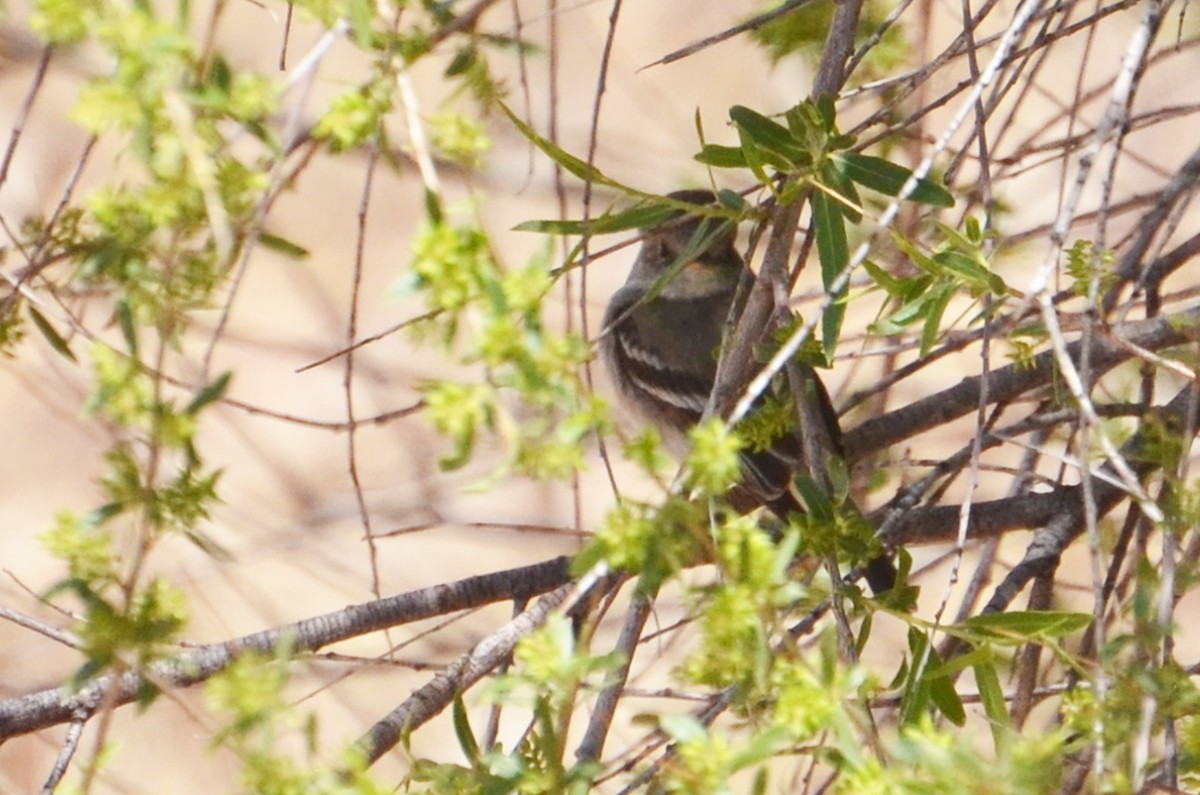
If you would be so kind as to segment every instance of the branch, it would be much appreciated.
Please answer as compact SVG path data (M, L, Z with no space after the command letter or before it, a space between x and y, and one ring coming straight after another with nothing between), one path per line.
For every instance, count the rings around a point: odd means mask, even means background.
M150 665L147 674L132 672L100 676L82 688L55 688L0 701L0 740L79 719L81 713L90 714L99 704L124 705L138 698L149 683L187 687L206 680L250 650L271 654L285 639L298 651L313 651L333 643L402 624L501 601L532 598L570 582L569 558L560 557L537 564L474 577L348 607L342 610L224 642L206 645L186 654Z
M543 624L551 611L565 601L573 586L567 583L538 600L532 607L483 640L470 651L418 690L370 729L357 743L368 764L375 762L409 733L438 714L460 693L509 659L518 641Z
M689 56L748 31L755 30L815 0L789 0L780 6L743 22L669 53L658 60L646 65L643 69L671 63Z
M1010 531L1024 529L1047 529L1051 534L1033 545L1023 564L1027 570L1020 575L1022 584L1039 571L1047 550L1060 552L1081 533L1084 508L1081 485L1061 486L1052 492L1028 494L978 503L972 506L968 529L969 538L976 539L994 537ZM898 520L885 540L893 544L935 542L951 540L957 536L960 508L956 504L912 509ZM1181 429L1195 426L1196 417L1188 414L1196 411L1192 404L1189 384L1167 406L1146 412L1155 416L1164 427ZM1121 447L1122 454L1134 467L1140 478L1159 467L1154 456L1146 456L1143 450L1153 445L1158 431L1150 433L1144 426ZM1110 477L1096 476L1092 485L1098 516L1103 516L1113 509L1127 494L1108 466L1096 474L1108 473Z
M750 381L750 375L756 361L754 348L762 338L775 307L774 286L782 281L788 269L788 262L804 202L801 197L788 204L776 207L771 220L771 230L759 275L747 301L728 346L722 352L707 414L714 409L719 416L727 416L737 401L737 396ZM834 17L814 82L812 95L836 94L842 85L846 62L852 51L854 34L862 4L861 0L845 0L836 5Z
M923 432L943 425L977 409L982 380L981 375L964 379L958 384L880 416L869 419L845 433L844 444L848 460L854 461ZM1097 376L1133 357L1126 342L1152 351L1200 339L1200 304L1174 315L1133 322L1109 328L1109 335L1093 338L1090 364L1093 375ZM1052 349L1035 356L1031 364L1016 363L988 373L988 398L991 403L1011 402L1024 393L1052 382L1058 370ZM1077 341L1066 347L1071 360L1078 362L1082 343Z

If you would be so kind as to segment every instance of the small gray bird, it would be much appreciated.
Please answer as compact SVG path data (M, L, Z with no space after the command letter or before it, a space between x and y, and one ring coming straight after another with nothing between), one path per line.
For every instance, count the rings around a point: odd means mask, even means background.
M659 429L670 452L681 457L690 449L687 433L702 417L715 381L722 333L742 280L750 287L755 278L736 249L736 227L731 223L699 216L679 216L661 226L643 231L643 243L626 283L613 295L605 315L599 351L624 405L644 422ZM779 436L767 449L745 449L741 455L743 482L727 495L730 505L741 513L764 505L781 518L804 510L792 490L792 476L807 471L801 436L795 431ZM828 439L841 446L836 414L818 377L807 366L803 369L818 403L816 415L825 421ZM889 560L880 558L868 565L868 580L876 594L891 588L896 573ZM717 199L710 191L692 190L669 193L670 198L700 206L716 203Z

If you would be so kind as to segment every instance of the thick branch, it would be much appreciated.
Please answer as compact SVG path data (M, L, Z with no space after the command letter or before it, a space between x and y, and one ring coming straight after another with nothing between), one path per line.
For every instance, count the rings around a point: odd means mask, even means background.
M474 577L377 600L222 643L206 645L181 656L152 665L148 676L133 672L101 676L78 691L66 688L55 688L0 701L0 740L78 719L81 714L89 714L101 703L124 705L136 699L147 684L187 687L210 678L247 651L272 652L285 640L299 651L313 651L330 644L414 621L510 599L529 599L570 582L569 558L559 557L542 563Z
M847 458L852 461L949 422L977 410L982 376L965 377L959 384L880 416L871 418L845 433L844 442ZM1094 378L1134 356L1125 342L1152 351L1200 339L1200 305L1174 315L1133 322L1109 329L1108 335L1094 337L1089 364ZM989 401L993 403L1010 402L1026 392L1053 382L1057 371L1053 351L1048 350L1036 356L1030 364L1015 363L991 372L987 375ZM1082 342L1076 341L1067 347L1072 360L1078 362Z
M1082 488L1078 485L1060 487L1051 492L1029 494L978 503L971 506L967 535L972 539L990 538L1013 530L1061 527L1064 534L1055 547L1060 551L1081 532L1083 515ZM960 505L943 505L913 509L900 518L886 540L896 544L952 541L958 534ZM1156 427L1180 428L1195 427L1196 418L1187 416L1192 410L1191 386L1187 386L1170 403L1160 409L1146 411L1157 418ZM1143 427L1121 447L1122 454L1134 467L1140 478L1160 466L1153 456L1142 455L1143 449L1154 444L1152 437L1160 432ZM1095 478L1092 488L1099 517L1108 514L1127 494L1106 468L1109 478Z
M722 354L710 404L722 416L727 416L739 393L750 380L751 370L756 360L754 348L762 338L775 306L774 288L785 276L804 201L798 198L788 204L777 207L771 220L771 228L761 269L729 344ZM843 82L846 63L852 51L854 34L861 10L861 0L845 0L837 5L813 87L813 95L836 94Z
M571 585L564 585L540 599L528 610L522 613L496 632L485 638L468 653L437 675L371 728L358 744L368 763L372 763L394 747L407 734L441 712L460 693L509 659L518 641L543 624L550 612L564 601L571 591Z

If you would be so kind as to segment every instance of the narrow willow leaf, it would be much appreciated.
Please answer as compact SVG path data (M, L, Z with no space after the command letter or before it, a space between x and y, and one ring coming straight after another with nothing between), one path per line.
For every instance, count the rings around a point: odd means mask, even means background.
M283 237L266 232L260 232L258 242L266 248L296 259L307 258L310 254L309 250L298 244Z
M892 238L905 255L909 257L915 265L927 273L936 274L940 273L941 269L936 263L933 258L926 254L904 236L893 232Z
M219 376L211 383L202 389L192 400L184 412L189 415L195 415L206 406L220 399L225 393L232 378L232 371L226 371Z
M724 230L717 224L733 222L733 211L742 212L746 203L735 193L723 190L717 195L726 212L713 206L699 206L668 197L651 196L629 208L616 212L609 212L587 221L568 219L530 220L517 225L514 230L566 235L581 235L585 233L594 235L653 228L684 212L715 218L713 225L703 243L709 243Z
M836 127L836 111L834 98L832 94L828 93L823 93L816 98L815 107L823 124L827 132L832 132Z
M566 219L533 220L524 222L513 228L518 231L528 231L562 235L605 234L652 227L665 221L678 210L668 205L639 204L619 212L605 214L587 221Z
M812 193L812 214L824 288L828 291L849 263L849 251L841 205L819 188ZM845 313L844 288L836 301L827 309L822 318L822 341L826 360L831 363L836 347Z
M849 262L849 250L841 204L821 190L815 189L812 196L812 214L821 269L823 286L828 290Z
M480 765L481 758L479 746L469 722L466 707L461 695L456 695L453 701L452 712L454 729L459 746L467 760L474 766Z
M949 302L956 292L952 285L946 285L931 292L930 299L926 305L925 323L923 328L920 349L920 356L925 357L936 343L939 336L942 319Z
M900 665L892 679L884 689L889 690L894 690L898 688L904 683L907 678L908 672L908 660L907 656L902 656Z
M848 178L839 160L830 160L821 169L822 183L847 200L841 204L843 215L851 222L857 224L863 220L863 215L861 211L862 202L853 182Z
M127 299L123 298L118 301L116 309L118 324L127 347L129 355L134 358L138 358L138 343L137 328L134 321L132 309Z
M40 312L32 306L28 306L28 310L31 318L39 331L55 351L76 364L77 360L66 341Z
M768 784L768 772L766 767L761 767L756 771L751 790L751 795L766 795Z
M1090 625L1092 618L1091 614L1065 611L1018 611L1014 612L981 615L972 617L962 622L961 626L971 630L991 632L1023 642L1040 637L1057 637L1076 633Z
M869 260L865 260L862 265L872 280L890 296L895 297L900 297L906 292L905 285L906 280L892 276L889 272Z
M913 172L904 167L881 158L849 152L834 154L848 178L866 187L889 196L897 196ZM954 198L945 188L928 179L921 179L908 199L929 205L946 208L954 207Z
M761 147L784 156L790 161L796 156L803 154L804 150L788 128L761 114L744 106L736 105L730 108L729 114L732 121Z
M848 293L848 288L844 286L835 296L835 301L829 305L822 317L822 348L825 366L833 366L837 345L847 309Z
M957 726L964 726L966 719L965 711L963 704L954 687L953 680L947 676L934 676L929 679L929 691L930 699L948 720Z
M993 736L998 752L1004 739L1012 724L999 678L994 664L989 662L975 665L973 670L981 702L988 717L992 723Z
M617 187L622 187L603 175L598 169L590 166L584 161L572 155L539 134L529 125L522 120L501 101L499 105L502 110L525 137L565 170L582 180Z
M739 147L724 146L713 144L707 144L693 157L697 162L718 168L743 168L748 165L743 150Z
M961 279L974 290L990 292L996 295L1007 295L1008 287L1002 278L984 265L967 255L959 252L948 251L935 256L934 261L946 269L946 271Z
M808 510L809 515L817 522L823 524L828 524L834 521L834 513L832 504L825 493L808 474L802 474L795 478L796 487Z
M934 297L932 291L923 291L911 297L886 319L886 323L898 330L903 329L920 319L927 317L930 303ZM932 280L927 283L932 285Z
M861 658L870 636L871 630L873 626L873 613L868 612L864 616L860 625L858 634L855 640L855 653L859 659Z
M770 167L778 171L787 171L791 167L786 158L763 147L753 138L751 134L739 127L737 131L739 138L741 151L746 165L759 180L765 183L771 179L766 173L765 167Z
M928 669L933 662L925 658L928 637L915 627L910 626L908 634L909 654L911 661L906 671L898 719L901 726L911 725L927 710L929 702Z

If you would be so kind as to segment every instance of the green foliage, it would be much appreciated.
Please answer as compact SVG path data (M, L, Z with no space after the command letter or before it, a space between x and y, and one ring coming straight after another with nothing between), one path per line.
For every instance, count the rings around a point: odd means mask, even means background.
M862 715L855 704L872 692L874 685L861 667L847 665L838 652L836 637L827 632L810 652L791 654L775 652L764 656L758 667L765 667L759 684L765 688L752 693L744 689L748 682L733 683L738 690L734 705L747 710L754 732L733 732L708 726L688 715L664 715L660 720L662 728L676 744L677 760L665 771L664 784L668 791L725 793L736 791L730 787L730 777L739 773L753 776L756 792L766 791L773 760L787 755L812 751L805 747L822 737L834 747L855 748Z
M627 442L623 451L625 458L635 463L647 474L656 479L660 479L672 466L675 462L664 452L661 434L656 426L648 426L635 437Z
M1059 731L1016 738L998 755L980 753L969 733L943 729L926 719L904 729L896 740L886 743L885 756L889 765L868 756L863 749L851 749L846 753L843 774L832 791L839 793L891 795L928 795L932 793L962 793L966 795L1036 795L1056 791L1063 774L1062 758L1069 748L1066 733Z
M847 151L856 141L838 130L833 102L828 96L799 103L783 113L785 125L743 106L733 106L729 114L740 139L738 148L705 143L695 159L712 167L748 169L762 185L776 189L776 177L786 177L780 201L795 201L799 189L808 186L811 203L812 226L824 286L836 299L822 315L822 339L826 362L831 364L846 311L848 282L842 281L851 259L845 222L857 223L863 221L863 209L856 185L893 197L905 192L908 199L938 207L953 206L953 198L945 189L926 179L915 180L911 171L884 159Z
M797 475L794 480L808 511L804 516L791 516L791 523L799 530L801 539L800 553L819 559L844 562L854 566L864 564L882 552L874 528L837 484L841 480L836 471L831 473L835 488L834 495L828 494L806 474Z
M702 641L684 665L685 675L695 682L717 688L737 687L739 704L750 705L759 702L768 693L772 667L776 661L773 645L780 637L779 612L805 595L791 576L790 567L798 542L798 535L793 532L777 546L752 517L739 517L716 527L718 559L724 577L719 584L699 594Z
M616 668L620 661L615 655L592 656L576 646L574 629L565 617L555 614L542 628L520 641L514 654L514 672L495 678L485 692L489 700L499 705L512 705L530 709L535 721L519 746L507 753L502 746L482 749L461 699L455 700L454 717L456 735L467 765L441 764L423 760L414 765L410 778L415 783L429 784L431 793L585 793L601 766L589 760L570 765L563 761L567 750L561 741L564 726L571 716L577 694L590 681Z
M1008 355L1018 367L1031 368L1034 363L1034 358L1040 347L1048 338L1045 328L1040 326L1023 326L1013 330L1005 339L1009 349Z
M921 273L908 277L895 277L872 263L864 265L877 284L896 307L873 324L873 330L880 334L898 334L915 324L921 326L920 351L923 357L938 343L943 333L945 314L953 298L962 295L972 296L972 307L987 298L989 304L973 320L979 320L991 313L1010 295L1007 285L991 268L988 250L993 234L985 232L977 219L967 218L964 233L938 222L934 226L938 241L931 252L898 234L893 235L894 242Z
M121 589L123 578L122 561L114 552L112 535L102 526L103 514L98 512L87 518L66 513L60 514L54 526L43 534L42 541L48 551L66 563L69 575L50 591L51 597L68 591L84 604L84 613L76 629L86 661L75 677L75 684L82 686L91 675L113 665L141 667L167 653L186 623L188 613L183 593L160 577L152 579L127 599Z
M49 43L60 44L69 44L79 41L85 37L98 17L98 12L102 5L101 0L37 0L30 22L31 29Z
M43 533L42 542L50 553L66 563L71 580L97 584L116 581L116 568L112 551L110 534L97 525L97 517L83 518L68 512L58 514L54 526Z
M365 761L355 749L348 749L340 754L340 764L334 766L321 754L315 717L301 713L290 702L285 693L291 661L290 645L285 643L274 657L268 658L258 654L245 654L207 683L205 693L210 709L224 718L224 724L215 734L212 746L228 748L242 761L241 791L247 795L382 795L391 789L373 781L366 771Z
M444 221L433 221L416 237L410 289L422 294L431 310L430 319L419 327L423 333L432 334L450 351L457 343L463 348L458 358L465 363L483 365L486 381L471 385L449 380L425 386L425 407L432 425L453 440L454 452L440 461L445 468L459 467L472 457L480 432L497 433L506 446L504 459L492 472L488 483L514 470L537 477L560 478L580 469L584 463L582 441L589 435L609 427L604 403L582 390L578 369L591 356L587 345L578 335L554 333L546 328L541 316L541 302L553 284L544 263L536 260L521 268L505 269L493 255L487 234L477 225L454 226ZM506 392L514 394L524 405L519 418L505 399Z
M319 140L326 141L334 152L348 151L377 138L383 118L392 108L391 79L386 75L381 75L365 86L342 93L331 102L328 112L324 114L313 130L313 136Z
M680 497L668 497L663 503L653 505L626 500L619 501L594 531L592 541L574 558L573 569L581 575L601 560L615 570L637 574L647 589L651 589L689 566L696 560L702 541L707 538L706 515L699 503Z
M1114 270L1115 254L1112 250L1097 252L1093 241L1080 239L1063 252L1066 258L1066 272L1072 278L1071 291L1078 296L1087 296L1089 291L1091 282L1095 278L1097 282L1099 294L1104 294L1115 284L1117 277Z
M470 169L478 169L484 165L484 157L491 148L491 140L483 126L465 114L447 111L433 115L429 120L432 142L437 152L448 161Z
M712 495L721 495L741 479L740 464L740 452L746 444L720 418L711 418L692 429L689 434L692 446L686 461L691 484L705 493Z
M0 300L0 355L9 358L13 357L15 350L25 334L24 322L20 310L25 304L19 294L14 293Z
M774 61L780 61L789 56L798 55L813 63L820 57L832 20L834 3L825 0L803 4L779 18L755 29L752 34L764 47L768 56ZM864 81L889 74L904 62L911 50L900 25L893 24L869 52L856 77ZM891 5L880 0L870 0L863 5L856 33L856 45L860 45L878 30L892 9ZM781 2L773 0L769 6L780 6Z

